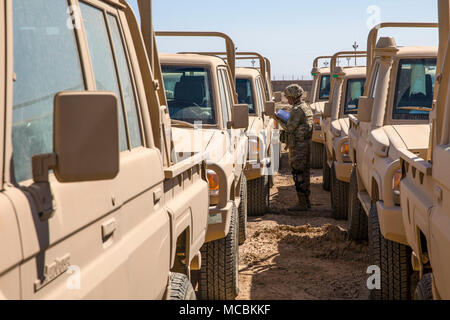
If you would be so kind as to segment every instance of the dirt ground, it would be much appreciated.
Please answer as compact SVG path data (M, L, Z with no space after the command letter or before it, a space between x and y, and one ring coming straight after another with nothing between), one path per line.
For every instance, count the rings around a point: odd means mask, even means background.
M279 174L274 177L274 186L271 190L271 199L270 212L264 216L255 218L249 217L247 242L240 248L240 294L237 298L241 300L321 299L368 299L367 278L366 270L369 265L367 255L367 243L358 243L350 241L347 234L345 221L336 221L331 216L330 195L322 189L322 170L312 170L311 187L312 194L311 198L312 206L311 211L295 213L286 209L296 204L296 192L287 163L287 154L283 154L282 167Z

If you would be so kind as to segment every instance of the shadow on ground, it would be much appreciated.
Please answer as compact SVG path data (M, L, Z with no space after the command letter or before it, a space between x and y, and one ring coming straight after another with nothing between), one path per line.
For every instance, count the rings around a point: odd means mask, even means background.
M321 170L312 170L311 187L311 194L312 209L307 212L288 212L287 208L294 206L296 201L296 193L287 163L287 155L283 154L281 171L275 178L275 184L271 191L271 203L270 212L262 217L249 217L248 239L240 251L240 284L241 292L238 299L368 299L366 283L368 262L367 257L367 244L349 241L345 227L346 221L337 221L331 218L330 197L328 192L323 192Z

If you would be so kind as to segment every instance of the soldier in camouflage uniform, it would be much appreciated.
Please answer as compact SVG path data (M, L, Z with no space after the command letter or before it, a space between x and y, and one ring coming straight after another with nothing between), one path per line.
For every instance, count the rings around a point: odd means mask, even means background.
M289 149L289 163L292 169L293 178L295 183L299 203L298 207L291 208L294 210L305 211L311 207L309 198L310 194L310 141L312 137L313 125L313 113L311 109L306 103L302 101L302 97L304 90L298 85L294 84L289 86L285 90L285 95L289 102L293 107L290 113L290 117L285 128L286 134L286 144Z

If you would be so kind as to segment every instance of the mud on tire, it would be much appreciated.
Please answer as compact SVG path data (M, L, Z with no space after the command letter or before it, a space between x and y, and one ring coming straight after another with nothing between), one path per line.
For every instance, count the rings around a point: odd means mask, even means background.
M260 216L265 214L269 206L269 175L263 175L262 177L253 180L247 181L248 202L247 206L248 210L248 216Z
M323 189L326 191L330 191L331 189L330 179L331 171L328 165L327 160L327 153L325 149L322 154L323 160L323 168L322 166L323 174Z
M331 170L331 191L332 215L334 219L339 220L346 220L348 217L348 204L349 184L341 181L337 179L335 167L333 162Z
M412 298L412 291L411 280L413 275L410 263L411 253L410 247L385 239L381 233L380 228L377 209L375 204L373 204L369 215L369 252L371 265L376 265L380 267L381 275L381 290L373 289L370 293L370 298L377 300L408 300Z
M247 236L247 208L248 204L247 195L247 182L246 178L244 174L242 174L241 181L240 196L241 200L238 208L239 222L239 245L243 245L246 240Z
M367 215L364 210L358 197L357 176L356 167L354 167L352 171L350 183L349 188L349 199L348 222L347 227L350 238L354 240L368 240L368 219Z
M175 273L170 273L170 279L169 277L170 284L169 300L196 300L196 296L192 285L188 278L185 274Z
M323 163L323 159L324 145L316 142L311 141L311 153L310 158L311 168L314 169L322 169Z
M233 207L229 233L225 238L217 240L204 244L201 250L202 258L202 266L199 272L198 289L198 297L202 300L232 300L236 298L239 293L238 276L239 249L238 242L239 226L237 209L234 205Z

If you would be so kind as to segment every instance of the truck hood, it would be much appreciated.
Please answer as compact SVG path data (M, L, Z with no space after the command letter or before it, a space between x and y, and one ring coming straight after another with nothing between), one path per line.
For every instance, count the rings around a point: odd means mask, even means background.
M339 121L339 123L341 127L341 136L348 136L349 128L349 118L340 118Z
M254 128L258 117L256 116L249 116L249 121L248 132L252 132L256 129Z
M429 145L430 129L430 124L420 124L418 125L394 125L392 126L402 140L405 145L406 149L413 151L418 151L428 149Z
M195 130L192 128L182 128L172 127L172 137L174 142L175 150L178 153L182 152L183 153L197 153L205 151L210 145L210 143L216 133L220 133L221 131L217 129L199 129Z

